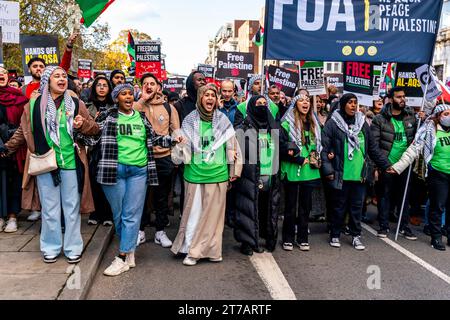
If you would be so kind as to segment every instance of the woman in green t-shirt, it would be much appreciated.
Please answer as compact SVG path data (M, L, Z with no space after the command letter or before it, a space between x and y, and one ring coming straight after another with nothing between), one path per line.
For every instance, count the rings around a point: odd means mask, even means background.
M441 226L442 216L446 211L446 222L447 234L450 229L450 105L443 104L437 106L432 115L419 130L414 141L396 164L388 172L394 174L400 174L408 168L420 154L423 154L425 162L427 166L427 173L428 191L430 199L430 213L429 222L432 240L430 245L437 250L444 251L447 249L442 242L442 235ZM450 247L450 237L448 237L448 244Z
M174 163L179 164L184 163L185 194L183 215L178 234L173 244L171 251L175 254L187 254L182 264L189 266L196 265L199 259L208 259L212 262L222 262L222 239L224 227L227 190L230 182L235 181L240 175L242 164L239 147L233 126L225 114L218 110L218 93L216 87L211 84L198 89L197 108L184 119L180 133L186 141L176 146L172 152L172 159Z
M294 246L295 234L295 226L297 226L297 243L302 251L309 251L310 247L308 239L308 225L310 212L312 208L312 193L314 189L320 186L320 173L319 169L320 165L318 161L321 150L321 132L319 123L314 115L311 105L310 98L304 95L301 95L294 98L290 108L282 120L281 125L282 127L280 149L280 154L282 162L281 168L282 176L285 181L285 199L286 207L282 233L283 243L283 249L287 251L292 251Z
M120 240L119 254L110 266L103 273L107 276L117 276L128 271L136 266L134 253L136 248L139 229L145 201L147 186L157 186L158 182L155 162L153 156L153 145L159 145L163 147L170 147L173 139L169 136L157 136L144 114L133 110L134 96L134 88L128 84L117 85L112 94L113 98L117 104L99 114L96 120L99 124L101 130L99 163L97 173L97 182L102 185L103 190L112 210L115 228Z

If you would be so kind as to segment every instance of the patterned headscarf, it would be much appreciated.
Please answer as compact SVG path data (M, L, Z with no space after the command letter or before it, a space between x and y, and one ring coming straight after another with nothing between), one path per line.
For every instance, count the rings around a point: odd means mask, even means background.
M134 89L132 85L127 83L125 84L121 84L115 87L112 93L112 98L113 96L114 101L116 101L120 93L125 90L131 90L133 93L134 95Z
M57 116L57 109L54 101L50 93L50 76L58 69L62 70L66 73L61 67L53 66L49 66L45 68L41 79L39 92L41 93L41 99L40 108L41 114L44 114L46 122L45 127L53 143L59 147L60 146L59 119ZM67 89L64 93L64 101L67 124L66 126L68 134L70 135L73 141L73 125L75 108L75 104Z

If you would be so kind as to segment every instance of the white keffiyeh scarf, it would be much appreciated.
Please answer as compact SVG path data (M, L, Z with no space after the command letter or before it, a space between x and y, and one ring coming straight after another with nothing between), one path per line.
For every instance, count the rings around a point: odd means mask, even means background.
M348 143L348 159L353 160L355 150L360 148L360 141L358 136L362 129L365 123L365 117L363 113L357 112L355 116L355 124L348 126L343 118L338 111L335 111L332 116L331 119L335 122L339 129L345 133L347 137Z

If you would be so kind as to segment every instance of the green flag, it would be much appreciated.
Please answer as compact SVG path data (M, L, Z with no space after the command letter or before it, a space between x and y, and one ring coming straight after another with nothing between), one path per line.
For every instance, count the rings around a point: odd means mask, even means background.
M81 9L83 18L82 18L81 22L87 27L91 26L100 15L115 1L113 0L75 0Z

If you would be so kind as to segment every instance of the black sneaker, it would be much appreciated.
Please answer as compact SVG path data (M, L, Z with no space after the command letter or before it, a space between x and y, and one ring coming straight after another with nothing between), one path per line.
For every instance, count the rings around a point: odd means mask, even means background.
M416 241L418 239L416 235L413 233L409 227L404 227L400 232L400 234L406 238L408 240L412 241Z
M446 251L446 247L443 244L441 239L433 239L431 242L431 246L435 249L441 251Z
M57 260L58 256L44 256L43 261L48 264L52 264L57 262Z
M377 234L378 237L381 238L387 238L389 233L389 229L380 229Z
M70 264L76 264L80 262L81 260L81 256L76 256L72 257L67 257L67 262Z

